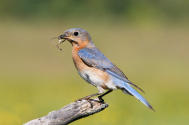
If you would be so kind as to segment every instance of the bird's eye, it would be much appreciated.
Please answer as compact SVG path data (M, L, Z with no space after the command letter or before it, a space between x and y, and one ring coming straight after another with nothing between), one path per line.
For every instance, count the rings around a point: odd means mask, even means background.
M78 32L74 32L74 36L78 36L79 33Z

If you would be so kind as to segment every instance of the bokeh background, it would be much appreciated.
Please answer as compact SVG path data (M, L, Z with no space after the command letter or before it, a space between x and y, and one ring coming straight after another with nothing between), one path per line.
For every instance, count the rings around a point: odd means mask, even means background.
M116 91L104 97L105 101L110 105L106 110L90 117L74 122L73 125L121 125L125 124L130 125L189 125L189 0L140 0L136 1L130 0L0 0L0 125L20 125L32 119L45 115L50 111L59 109L65 105L81 97L97 92L97 89L90 85L80 78L75 69L71 57L71 46L68 42L62 45L63 51L58 51L55 45L58 40L52 38L59 35L69 28L80 27L89 31L97 47L113 62L122 69L130 80L144 89L145 93L144 95L154 107L157 112L152 112L134 98L124 94L120 91Z

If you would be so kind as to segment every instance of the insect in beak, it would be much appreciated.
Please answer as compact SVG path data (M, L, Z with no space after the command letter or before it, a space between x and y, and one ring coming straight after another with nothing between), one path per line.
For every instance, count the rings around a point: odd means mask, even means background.
M57 49L61 51L62 51L62 48L59 46L66 40L64 39L59 39L57 44L56 45Z

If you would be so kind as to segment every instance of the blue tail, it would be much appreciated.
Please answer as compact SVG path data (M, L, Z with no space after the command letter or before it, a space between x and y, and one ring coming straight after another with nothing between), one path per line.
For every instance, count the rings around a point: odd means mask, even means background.
M153 108L143 96L139 94L136 90L129 85L129 83L123 81L114 77L113 76L113 80L117 87L121 89L122 89L122 90L124 93L132 95L140 101L149 108L153 110L154 112L155 110Z
M153 110L154 111L153 107L149 104L147 100L134 89L127 83L124 83L124 88L122 88L122 89L124 93L129 93L139 100L140 101L149 108Z

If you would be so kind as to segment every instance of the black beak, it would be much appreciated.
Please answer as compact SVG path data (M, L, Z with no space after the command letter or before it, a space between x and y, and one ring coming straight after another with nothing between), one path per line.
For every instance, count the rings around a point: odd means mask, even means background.
M57 37L59 38L57 39L62 40L60 39L65 39L66 35L64 34L61 35Z
M59 44L63 43L65 40L68 40L67 36L68 38L68 33L65 33L63 34L59 36L58 35Z
M66 33L64 34L63 34L59 36L58 35L59 44L63 43L67 38L65 37L67 37Z
M66 39L67 40L71 43L73 42L77 44L78 43L69 38L70 34L69 36L69 32L68 34L67 32L63 34L59 36L58 35L59 44L63 43Z

